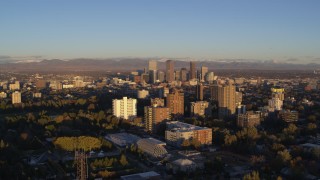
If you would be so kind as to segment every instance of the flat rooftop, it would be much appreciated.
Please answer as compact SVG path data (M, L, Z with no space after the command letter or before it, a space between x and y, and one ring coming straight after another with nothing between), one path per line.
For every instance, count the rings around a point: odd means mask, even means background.
M170 131L175 131L184 132L196 130L201 130L208 129L210 128L197 126L194 125L181 122L177 121L169 121L171 122L167 122L167 130Z

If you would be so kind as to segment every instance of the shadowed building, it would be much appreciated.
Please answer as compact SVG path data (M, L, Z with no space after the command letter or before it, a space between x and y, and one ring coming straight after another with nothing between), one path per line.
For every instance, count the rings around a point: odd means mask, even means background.
M170 112L169 108L165 107L159 107L156 105L152 105L154 106L145 106L144 109L145 128L148 131L152 132L156 132L157 130L157 125L166 120L170 120Z
M175 81L174 80L174 61L170 60L167 60L166 63L166 81L169 82Z
M166 106L170 109L170 113L176 115L184 115L184 93L180 93L179 91L174 89L171 93L167 94L166 101Z
M216 100L218 102L219 112L219 118L224 118L235 114L236 110L236 92L235 87L230 81L228 84L224 84L222 85L216 84L211 87L211 93L212 99Z
M190 78L188 79L193 80L191 79L196 79L196 62L192 61L190 61L190 74L189 72Z

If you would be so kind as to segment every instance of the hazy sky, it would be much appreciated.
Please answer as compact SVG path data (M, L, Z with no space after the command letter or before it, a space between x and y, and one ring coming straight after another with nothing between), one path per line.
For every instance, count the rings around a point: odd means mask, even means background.
M233 59L286 60L293 62L307 60L313 62L320 61L320 0L201 0L105 0L0 0L0 56L23 57L28 56L40 56L44 58L70 58L89 57L93 58L124 57L128 56L137 57L184 57L218 59Z

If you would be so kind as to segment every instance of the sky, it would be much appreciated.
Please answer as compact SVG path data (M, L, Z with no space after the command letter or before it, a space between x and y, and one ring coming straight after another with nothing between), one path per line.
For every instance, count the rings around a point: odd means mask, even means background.
M15 59L49 59L58 58L63 59L84 58L137 57L191 58L203 60L236 59L285 61L295 63L320 62L320 0L314 0L164 0L158 1L148 0L0 0L0 58Z

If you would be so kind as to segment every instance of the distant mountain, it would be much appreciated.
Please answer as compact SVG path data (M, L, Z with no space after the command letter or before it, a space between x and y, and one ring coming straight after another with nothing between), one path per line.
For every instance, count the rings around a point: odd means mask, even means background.
M0 71L34 71L41 72L45 71L49 72L60 71L132 71L146 68L148 65L148 58L125 58L105 59L101 60L95 59L86 59L82 59L62 60L57 59L36 61L3 61L0 65ZM206 66L213 70L218 69L245 69L268 70L309 70L320 69L320 64L297 64L285 63L270 61L252 61L238 60L236 61L197 61L197 66L198 68L202 65ZM189 61L175 60L175 68L179 69L183 67L189 69ZM158 68L164 70L165 68L165 62L162 58L158 63Z

